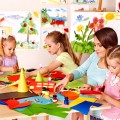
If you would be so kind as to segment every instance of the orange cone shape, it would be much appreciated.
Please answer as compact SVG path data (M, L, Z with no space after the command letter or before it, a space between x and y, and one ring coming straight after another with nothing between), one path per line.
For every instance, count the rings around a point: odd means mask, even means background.
M43 78L40 72L39 73L38 71L37 76L35 80L37 82L43 82Z
M18 85L18 90L16 91L21 92L28 92L28 88L26 80L24 75L24 71L25 70L21 69L20 77Z

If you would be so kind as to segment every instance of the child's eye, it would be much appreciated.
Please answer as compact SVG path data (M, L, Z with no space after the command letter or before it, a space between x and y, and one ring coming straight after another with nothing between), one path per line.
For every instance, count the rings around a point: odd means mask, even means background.
M116 69L116 67L113 67L113 69Z

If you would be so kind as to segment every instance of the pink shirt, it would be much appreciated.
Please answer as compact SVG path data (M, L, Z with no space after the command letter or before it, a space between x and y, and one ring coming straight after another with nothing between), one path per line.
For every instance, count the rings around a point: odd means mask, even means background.
M120 100L120 78L118 77L117 77L109 72L108 72L107 76L106 81L105 91L104 92L111 97L117 99L115 100ZM114 106L111 104L109 105L111 105L111 109L107 109L102 111L102 115L109 118L114 119L120 119L120 108L118 108Z

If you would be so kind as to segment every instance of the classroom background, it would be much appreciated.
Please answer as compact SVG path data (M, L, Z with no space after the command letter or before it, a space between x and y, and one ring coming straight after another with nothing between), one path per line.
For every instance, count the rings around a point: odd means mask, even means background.
M30 16L29 12L33 14L36 16L36 21L31 21L36 25L31 27L34 27L36 30L36 32L37 36L32 36L35 37L35 42L34 40L30 43L35 45L34 43L36 42L37 47L35 46L31 49L22 48L24 49L19 48L24 44L19 43L20 47L17 48L16 51L16 55L17 55L20 68L24 67L25 69L34 68L38 68L40 64L43 66L45 66L49 64L56 56L51 56L43 46L44 46L44 41L45 35L44 37L43 33L47 34L48 30L46 33L45 26L47 24L40 24L40 21L39 21L42 17L43 16L38 16L38 12L39 14L42 10L43 13L45 9L42 8L46 7L47 8L48 6L51 7L52 11L54 8L55 10L56 4L47 4L45 3L43 4L44 1L48 1L46 0L5 0L1 0L0 9L0 26L2 26L2 21L5 21L5 18L8 23L5 23L5 25L10 23L12 25L7 28L20 24L19 27L19 31L22 27L22 25L21 25L24 21L24 19L22 19L21 24L17 22L17 21L19 18L19 16L12 16L12 14L16 15L16 13L26 18ZM77 3L75 7L74 5L71 7L72 0L67 0L68 4L64 4L60 6L57 6L59 9L64 8L62 9L68 11L62 15L64 15L64 18L68 18L67 19L65 23L65 26L60 27L59 26L51 28L53 30L61 29L64 27L64 31L66 28L69 33L70 39L73 39L73 34L75 29L71 29L72 25L75 24L77 25L76 21L74 18L80 15L85 18L86 18L87 23L88 18L87 17L93 13L93 8L97 8L98 6L98 4L97 3L93 4L84 4L83 7L79 8L81 9L85 8L85 13L80 11L76 12L75 17L71 17L72 14L73 16L73 12L72 10L78 5ZM106 12L108 12L108 13L113 12L112 15L116 15L116 8L116 1L114 0L103 0L102 4L102 8L106 8ZM9 16L12 17L16 17L16 21L15 20L12 24L11 21L7 21L10 19ZM116 24L115 29L119 22L119 14L117 19L117 16L114 21ZM106 21L108 24L108 26L112 24L110 20ZM100 16L101 14L96 12L95 11L94 15ZM21 35L17 35L15 36L17 39L21 38ZM82 62L87 58L86 56L82 58ZM59 17L59 13L58 11L58 15ZM37 16L38 17L40 18L37 19ZM105 13L106 16L107 13ZM70 32L71 30L72 32L72 33ZM14 32L13 36L15 34ZM24 35L25 37L27 36L25 35ZM104 14L102 14L103 15L104 17ZM117 29L119 28L118 26ZM90 14L89 12L90 10Z

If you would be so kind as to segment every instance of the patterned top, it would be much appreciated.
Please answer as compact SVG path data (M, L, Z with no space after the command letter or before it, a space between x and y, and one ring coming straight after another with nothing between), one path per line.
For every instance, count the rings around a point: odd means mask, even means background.
M5 67L9 66L7 67L12 67L16 65L18 61L17 62L17 57L16 56L12 56L12 58L11 59L4 57L5 58L0 57L0 60L2 60L2 65L0 66L7 66ZM0 74L3 74L3 72L0 72Z
M120 78L114 75L109 72L108 71L106 78L107 76L106 81L105 91L104 92L111 97L117 99L115 100L120 100ZM103 116L113 119L120 119L120 108L118 108L114 106L111 104L109 105L111 105L111 109L107 109L102 111Z

